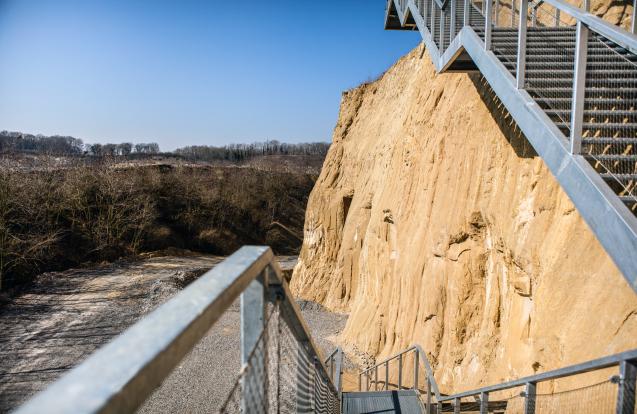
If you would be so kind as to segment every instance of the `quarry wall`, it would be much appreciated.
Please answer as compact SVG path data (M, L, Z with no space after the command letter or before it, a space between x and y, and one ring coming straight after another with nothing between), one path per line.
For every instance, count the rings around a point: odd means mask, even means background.
M420 46L401 59L379 79L344 93L331 147L319 179L309 199L300 258L292 280L292 291L302 299L317 301L329 309L350 314L345 330L339 339L348 354L360 363L390 355L418 342L429 354L441 391L448 393L554 368L637 347L637 295L632 291L559 185L479 75L457 74L436 74L428 55Z

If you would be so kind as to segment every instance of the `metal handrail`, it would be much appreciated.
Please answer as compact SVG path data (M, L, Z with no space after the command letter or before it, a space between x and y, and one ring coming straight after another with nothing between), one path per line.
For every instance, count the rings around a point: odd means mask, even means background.
M531 383L537 383L576 375L620 365L625 362L632 363L637 363L637 349L628 351L574 365L530 376L524 377L519 379L468 391L442 397L437 400L440 402L447 401L476 395L518 387Z
M316 358L317 366L328 377L325 365L296 304L291 295L285 280L270 248L262 246L245 246L195 281L174 297L138 322L50 386L17 409L16 414L55 413L114 413L133 412L142 404L170 373L173 369L193 348L237 298L260 277L266 275L270 286L278 290L277 296L289 317L288 322L298 340L306 343ZM328 384L333 391L337 390L330 377ZM252 332L249 336L258 337L259 332Z
M371 372L377 373L378 368L385 366L385 386L388 387L388 368L389 362L398 359L399 361L399 389L403 388L402 387L401 379L402 375L402 356L411 352L415 352L416 358L414 365L414 389L418 390L419 361L422 361L425 367L428 383L437 399L440 399L440 395L438 386L433 374L433 371L426 355L424 351L420 345L413 345L407 349L387 358L371 367L359 372L359 392L362 388L362 379L363 375L368 377Z
M341 348L337 347L324 361L324 365L326 366L328 374L340 396L342 392L342 381L343 359L343 352Z

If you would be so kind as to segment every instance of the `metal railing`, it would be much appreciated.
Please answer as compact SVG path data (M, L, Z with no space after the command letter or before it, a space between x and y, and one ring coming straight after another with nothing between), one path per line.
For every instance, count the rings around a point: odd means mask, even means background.
M588 3L581 9L561 0L449 0L444 3L434 0L410 0L399 2L392 0L396 13L388 11L386 27L394 29L403 26L408 15L414 20L430 53L437 70L480 70L513 118L565 189L577 208L622 272L633 289L637 292L637 263L633 258L637 243L637 36L588 12ZM456 68L452 67L456 58L460 62Z
M482 413L499 412L527 414L538 413L583 413L587 412L602 413L635 414L635 389L637 381L637 349L579 364L494 385L450 395L441 395L426 356L421 347L413 346L359 373L359 391L399 390L412 389L418 391L428 413L432 414L446 412L478 412ZM403 377L404 363L408 355L413 355L413 377L411 384L406 384ZM567 390L556 390L556 380L574 377L579 380ZM425 365L427 386L424 390L420 388L420 361ZM600 381L599 378L610 368L618 368L617 372L612 374ZM599 374L594 378L584 378L585 374ZM550 385L545 392L541 392L544 385ZM393 370L389 368L392 362L397 365ZM585 385L586 380L594 383ZM397 380L392 384L392 376Z
M571 366L495 385L442 397L438 401L438 412L444 412L448 411L456 413L478 411L482 413L491 412L497 407L503 411L512 412L534 413L542 408L541 412L586 412L626 414L635 414L635 386L637 379L637 350L633 350ZM538 389L542 384L568 377L572 377L605 369L612 367L619 367L619 372L606 380L566 391L539 393ZM550 400L556 400L560 395L581 391L581 395L569 401L570 407L563 403L557 403L553 407ZM489 397L498 392L519 388L524 387L522 391L506 398L493 400ZM598 401L589 401L586 397L594 386L601 390L602 398L595 396ZM472 398L471 403L463 403L462 399ZM560 409L555 408L560 404Z
M340 413L341 351L337 350L324 363L270 249L266 247L245 246L236 252L87 359L56 382L17 409L16 414L39 413L133 413L193 348L240 295L241 301L241 369L240 373L220 372L219 375L237 375L237 380L220 412L266 413L271 412L301 412Z
M434 396L438 401L441 397L431 366L425 353L419 345L415 345L368 368L362 371L358 375L358 391L364 391L401 390L412 389L423 395L426 401L426 407L431 407ZM411 383L404 375L405 366L408 362L411 366L412 370ZM421 365L425 368L424 375L424 383L425 389L421 388ZM391 370L390 364L396 364L396 370ZM392 382L393 376L395 376L395 382Z

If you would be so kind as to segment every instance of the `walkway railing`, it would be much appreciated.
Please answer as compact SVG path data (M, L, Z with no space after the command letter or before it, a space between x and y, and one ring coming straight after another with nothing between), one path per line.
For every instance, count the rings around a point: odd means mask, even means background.
M527 414L540 413L601 413L632 414L636 413L635 392L637 377L637 349L571 366L490 386L450 395L441 395L425 354L419 346L414 346L391 357L359 373L359 391L397 390L412 389L419 391L427 412L431 414L444 412L465 413L469 412L485 414L493 412L499 412ZM413 355L413 382L405 384L403 376L404 361L409 355ZM427 387L424 391L419 386L419 361L425 363ZM392 377L397 381L392 383Z
M418 344L382 361L367 369L360 372L358 376L358 391L376 391L401 390L412 389L424 395L428 405L431 406L434 396L438 401L441 397L430 364L426 355L423 350ZM412 371L412 378L405 378L403 371L407 364L411 364ZM420 388L421 366L425 368L424 374L425 384L425 389Z
M162 382L172 370L193 348L237 298L241 296L241 372L218 372L224 376L238 376L237 381L220 411L249 413L300 412L340 413L341 355L340 350L329 356L327 366L321 358L270 249L266 247L243 247L97 352L17 410L18 414L37 413L133 413ZM209 384L212 391L217 384Z
M637 83L637 36L590 13L560 0L448 0L443 3L438 0L389 0L386 13L386 29L419 30L437 71L480 71L536 151L544 160L633 289L637 292L637 261L633 258L637 247ZM633 10L633 33L635 28L635 10Z

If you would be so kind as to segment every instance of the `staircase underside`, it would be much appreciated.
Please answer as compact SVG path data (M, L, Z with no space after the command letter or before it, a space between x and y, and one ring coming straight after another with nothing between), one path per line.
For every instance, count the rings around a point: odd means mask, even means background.
M343 414L353 414L384 413L389 414L393 413L412 414L422 414L424 411L418 396L414 390L404 390L402 391L388 391L343 393Z
M595 170L584 156L571 153L570 144L562 129L558 125L525 89L517 89L514 71L500 60L507 60L484 47L483 35L469 26L461 28L442 53L429 32L427 26L414 5L410 1L405 13L401 14L394 0L390 0L386 16L386 29L414 30L408 23L412 22L421 35L433 62L438 72L455 71L479 71L484 77L538 154L542 158L600 242L616 264L633 290L637 293L637 217L607 183L601 174Z

